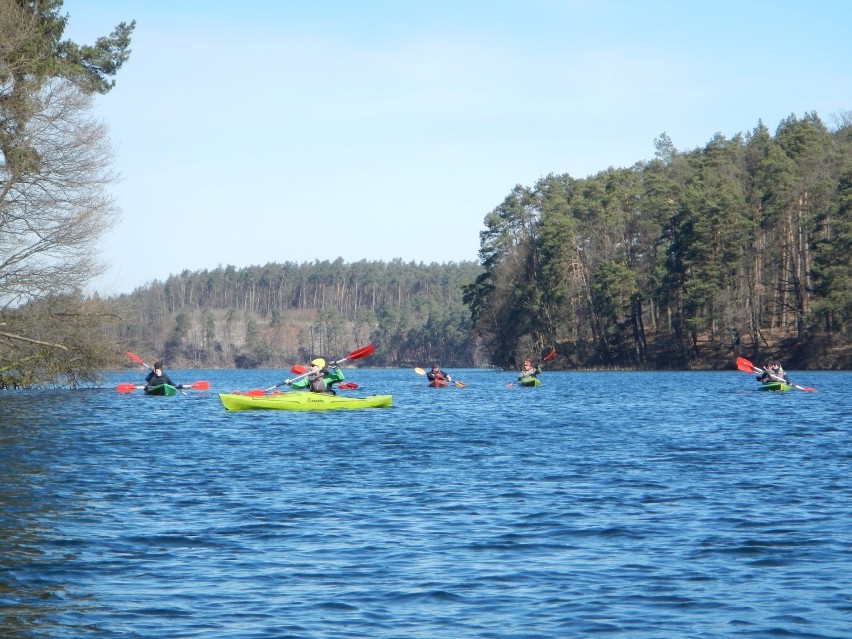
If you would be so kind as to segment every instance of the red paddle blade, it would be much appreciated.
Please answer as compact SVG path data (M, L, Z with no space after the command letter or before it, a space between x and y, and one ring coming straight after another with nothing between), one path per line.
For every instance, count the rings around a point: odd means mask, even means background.
M356 350L351 353L342 359L337 361L340 362L346 360L350 360L359 359L368 356L374 352L374 348L371 342L366 346Z
M290 372L299 375L309 372L307 368L303 366L299 365L294 365L290 368Z
M543 358L542 362L545 362L551 359L556 356L556 351L555 349L551 349L551 351Z
M126 356L137 363L138 363L144 366L145 365L142 359L132 352L126 352Z
M358 384L353 382L343 382L336 385L338 389L347 390L353 390L358 389Z
M264 395L264 390L260 389L252 389L241 394L245 395L255 397Z
M753 365L750 361L745 359L741 357L737 357L736 363L738 370L749 373L760 372L761 370Z
M209 390L210 386L208 381L196 381L189 386L195 390Z
M136 390L136 385L129 383L119 383L116 388L117 392L124 393L132 392Z

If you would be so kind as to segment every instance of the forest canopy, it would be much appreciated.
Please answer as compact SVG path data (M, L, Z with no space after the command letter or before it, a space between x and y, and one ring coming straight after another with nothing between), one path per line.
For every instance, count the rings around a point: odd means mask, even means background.
M282 262L238 269L233 266L176 274L111 300L116 311L125 319L116 337L140 351L154 353L174 366L209 367L289 367L295 362L305 362L317 355L336 357L372 341L377 349L367 363L372 366L394 366L404 363L422 363L436 358L454 365L471 364L474 360L470 315L462 301L462 289L482 272L475 262L427 264L398 260L345 263L341 258L307 263Z
M513 366L526 353L556 343L563 366L686 368L729 365L738 354L780 356L795 366L848 368L852 318L852 117L842 113L832 131L813 113L783 120L773 135L761 121L751 132L728 139L718 133L704 147L681 153L664 133L656 141L656 158L627 168L612 168L585 179L549 174L532 187L517 186L486 218L479 252L484 271L465 291L465 301L472 311L475 334L498 366Z
M841 118L833 131L812 113L783 120L773 135L762 122L751 132L728 139L718 133L702 148L679 152L665 133L655 141L656 158L627 168L611 168L584 179L549 174L532 187L516 186L484 220L479 263L439 264L328 261L183 273L141 289L120 301L125 308L132 305L122 338L139 342L176 362L201 366L286 366L315 354L344 353L372 340L377 348L370 365L398 366L438 361L450 366L516 367L523 358L556 348L555 368L730 368L736 356L782 358L790 367L849 368L852 326L852 120Z

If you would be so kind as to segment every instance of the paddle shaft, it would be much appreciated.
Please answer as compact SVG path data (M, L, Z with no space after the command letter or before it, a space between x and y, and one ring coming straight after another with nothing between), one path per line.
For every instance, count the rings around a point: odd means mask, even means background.
M809 387L804 387L790 382L783 378L765 370L755 365L747 359L740 357L738 357L736 361L738 369L744 372L767 374L774 380L780 382L785 383L793 387L806 392L816 392L816 389ZM745 369L751 367L751 371Z
M366 346L358 349L352 352L343 358L333 361L332 365L338 365L348 360L359 359L373 353L375 349L371 343ZM307 371L289 380L291 384L311 374L312 370L307 370ZM286 383L287 382L282 382L264 390L264 392L268 392Z
M414 372L419 375L427 375L427 372L423 369L419 367L415 367ZM464 387L467 385L463 382L452 380L445 380L453 383L457 387Z
M791 386L804 391L811 391L815 390L808 387L803 387L793 383L781 376L776 375L772 373L756 367L754 372L767 373L773 380L790 385Z
M119 392L131 392L135 390L141 390L145 388L145 385L140 385L129 383L119 383L115 389ZM209 382L205 380L200 380L188 385L188 387L194 390L209 390Z

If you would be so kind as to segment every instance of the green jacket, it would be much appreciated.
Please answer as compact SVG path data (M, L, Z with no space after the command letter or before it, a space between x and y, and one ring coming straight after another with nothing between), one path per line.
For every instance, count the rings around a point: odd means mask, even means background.
M332 385L344 381L345 378L340 368L336 367L322 369L316 373L312 373L303 378L296 381L291 384L291 388L296 389L308 388L312 392L324 392L333 391Z

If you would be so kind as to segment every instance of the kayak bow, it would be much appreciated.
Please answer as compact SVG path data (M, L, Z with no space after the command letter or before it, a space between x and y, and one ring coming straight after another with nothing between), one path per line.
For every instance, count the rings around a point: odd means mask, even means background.
M172 396L176 394L178 389L174 386L167 384L162 384L160 385L145 387L144 390L145 395L160 396Z

